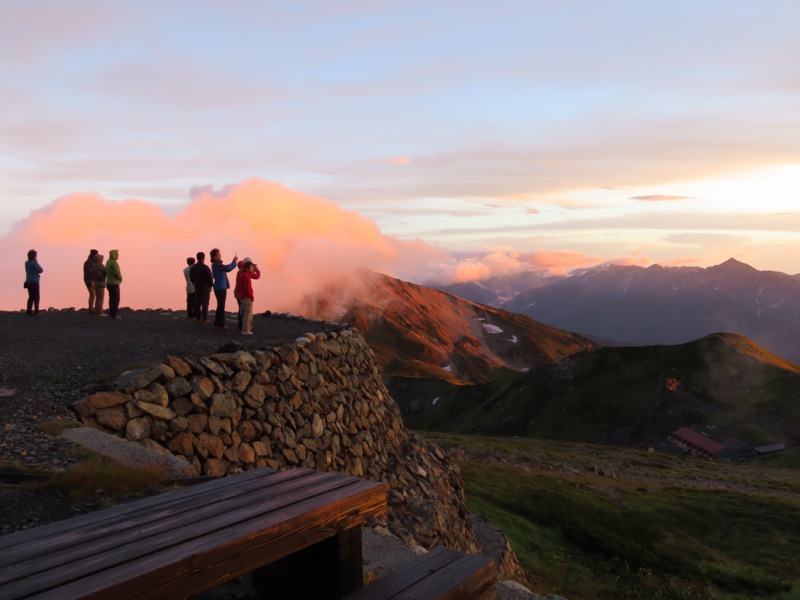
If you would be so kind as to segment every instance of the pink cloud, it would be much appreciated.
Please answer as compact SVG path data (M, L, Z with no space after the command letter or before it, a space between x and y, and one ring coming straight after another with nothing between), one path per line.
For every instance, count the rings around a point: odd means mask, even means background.
M678 257L680 258L669 260L663 261L659 261L658 264L663 267L675 267L694 266L698 266L699 260L695 257Z
M388 165L403 166L408 165L412 163L414 159L411 157L407 157L394 157L380 161L384 164Z
M217 192L195 187L195 198L173 218L165 214L158 206L137 200L111 201L96 194L73 194L59 199L44 209L35 211L2 239L8 258L0 268L4 281L19 281L19 286L6 285L0 292L0 310L17 310L24 306L23 265L28 248L36 248L44 272L42 276L42 307L84 307L86 293L82 280L81 266L91 248L96 248L107 257L109 249L119 249L119 262L123 273L122 306L137 308L183 308L185 304L183 274L186 257L219 246L225 259L248 256L258 262L263 273L256 290L257 309L297 312L302 298L332 282L340 281L359 269L365 268L412 280L433 266L447 261L444 251L418 240L406 241L384 235L372 221L323 199L292 191L279 184L253 179Z
M667 202L688 200L693 198L688 196L668 195L644 195L640 196L634 196L629 199L639 201L646 202Z
M575 269L596 265L604 259L600 257L566 250L554 251L522 251L505 248L498 248L475 256L465 257L456 262L448 272L435 274L440 278L438 282L455 283L463 283L530 270L544 271L551 275L564 275ZM622 260L641 260L632 258Z
M588 255L578 252L563 250L556 251L540 251L532 252L527 258L526 262L533 268L545 270L552 275L564 275L574 269L595 265L603 259L599 257Z

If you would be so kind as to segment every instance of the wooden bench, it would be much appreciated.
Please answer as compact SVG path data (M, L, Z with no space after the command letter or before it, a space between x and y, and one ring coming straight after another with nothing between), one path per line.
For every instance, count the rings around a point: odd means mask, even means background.
M298 588L296 598L338 598L362 587L361 527L366 521L387 511L384 484L344 475L299 468L286 471L258 469L188 487L40 527L0 537L0 599L9 600L19 598L106 598L116 600L131 598L183 598L212 588L251 571L266 589L275 582L264 566L299 555L307 567L306 588Z
M493 597L496 580L496 575L493 561L485 557L469 555L440 546L433 549L425 554L406 561L391 572L363 588L348 595L345 600L434 600L487 599Z

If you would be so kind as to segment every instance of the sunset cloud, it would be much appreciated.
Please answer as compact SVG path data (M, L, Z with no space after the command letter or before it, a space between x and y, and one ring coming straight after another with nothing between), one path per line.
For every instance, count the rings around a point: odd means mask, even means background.
M202 249L207 255L212 247L220 247L224 259L231 260L235 254L252 257L264 272L255 292L260 309L294 312L304 296L364 268L411 280L447 261L447 255L440 249L417 240L405 241L384 235L372 221L321 198L301 194L279 184L253 179L218 191L204 186L193 188L194 199L175 216L168 216L159 206L136 200L111 201L96 194L73 194L59 199L49 206L34 212L2 239L4 249L19 260L5 260L0 270L6 282L24 278L23 264L27 250L35 247L44 270L42 277L43 306L82 308L85 294L80 267L91 247L106 255L112 247L120 251L119 263L123 272L122 305L137 308L182 308L185 302L182 270L186 259ZM5 286L0 293L0 309L13 310L23 306L24 296L21 286Z
M593 256L578 252L564 250L556 251L550 251L541 251L533 252L528 256L527 261L531 268L545 270L552 275L564 275L575 269L589 267L597 264L603 260L597 255Z
M687 200L692 199L691 197L685 196L663 195L644 195L640 196L634 196L629 199L644 202L669 202Z
M409 157L396 157L379 161L384 164L391 165L403 166L411 164L413 162L413 158Z
M430 283L462 283L511 274L523 271L541 271L553 276L563 276L576 269L593 266L603 261L601 257L570 251L523 251L506 248L498 248L471 256L462 256L454 261L451 269L442 269ZM641 264L645 259L632 257L612 261L621 264Z

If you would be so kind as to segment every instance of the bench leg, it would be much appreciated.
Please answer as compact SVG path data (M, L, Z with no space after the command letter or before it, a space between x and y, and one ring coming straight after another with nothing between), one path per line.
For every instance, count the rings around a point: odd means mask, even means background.
M253 571L252 576L253 587L257 590L259 598L267 599L276 598L290 598L300 600L338 600L348 593L360 589L363 585L363 568L361 527L354 527L278 561Z
M363 586L363 562L362 539L362 527L355 527L339 533L337 537L338 543L339 564L340 568L342 587L342 596L362 588Z

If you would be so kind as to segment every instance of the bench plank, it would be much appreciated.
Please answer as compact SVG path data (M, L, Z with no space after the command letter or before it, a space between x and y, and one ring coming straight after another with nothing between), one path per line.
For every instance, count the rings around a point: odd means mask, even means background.
M287 480L308 476L317 472L311 469L298 468L285 471L262 469L243 472L235 476L216 479L200 484L122 504L103 510L78 516L39 527L14 533L0 537L0 567L14 562L18 555L20 545L32 548L34 540L47 540L45 547L49 549L61 535L71 531L80 533L81 541L92 535L103 536L127 526L125 519L135 520L140 515L150 516L155 514L154 509L162 509L166 514L177 512L182 506L205 499L212 502L216 498L224 498L243 493L255 486L263 489ZM64 538L67 547L73 542L67 538Z
M473 555L464 555L438 572L424 579L398 596L397 599L414 600L435 599L444 600L468 598L472 600L490 596L494 590L494 565L492 560Z
M345 600L453 600L463 598L477 599L491 596L496 578L493 561L485 557L465 554L440 546L421 556L406 561L396 569L362 589L348 595Z
M212 518L221 510L226 512L250 505L267 510L286 501L280 495L299 486L317 484L325 474L312 471L293 478L273 478L247 481L237 490L235 485L222 490L212 485L204 493L185 496L182 490L163 494L164 504L126 511L110 518L101 511L34 529L36 536L11 534L18 537L7 548L0 552L0 568L4 567L0 573L0 584L23 574L29 561L38 570L50 569L62 562L78 560L130 542L134 538L141 540L165 531L172 532L185 525L202 527L201 519ZM255 504L267 495L270 499L270 504ZM259 487L262 480L268 486ZM98 519L91 519L94 514Z
M121 598L180 597L205 590L364 523L372 517L385 513L385 490L382 484L344 475L301 469L280 473L266 468L260 477L247 473L230 477L225 485L215 481L80 517L40 528L34 534L5 536L16 540L3 540L3 560L9 561L5 553L17 553L17 562L0 564L0 597L21 598L36 594L43 598ZM57 550L47 551L54 539Z

